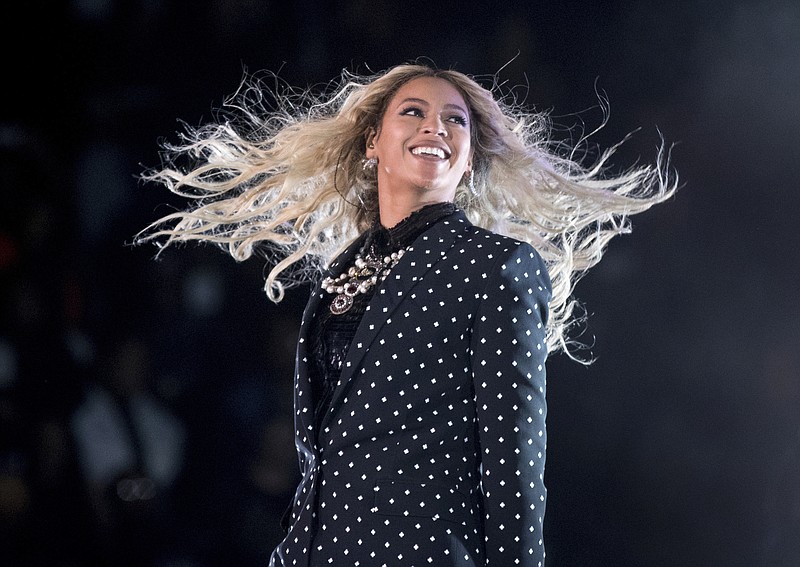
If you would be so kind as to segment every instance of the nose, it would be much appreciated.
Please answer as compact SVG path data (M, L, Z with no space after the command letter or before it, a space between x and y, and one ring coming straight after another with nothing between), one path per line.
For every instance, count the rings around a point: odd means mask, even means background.
M444 137L448 137L448 132L439 116L433 115L426 118L422 123L420 128L423 133L429 134L433 134Z

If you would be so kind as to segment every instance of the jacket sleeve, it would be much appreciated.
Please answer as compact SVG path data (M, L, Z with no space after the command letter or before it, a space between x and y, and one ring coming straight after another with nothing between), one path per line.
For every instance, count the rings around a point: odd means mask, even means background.
M487 281L475 319L471 341L471 361L478 420L477 424L481 455L481 481L483 497L484 530L487 566L507 566L544 567L543 524L546 500L544 477L546 438L545 362L547 355L545 335L551 286L544 263L532 247L523 243L499 259L491 272L487 272Z

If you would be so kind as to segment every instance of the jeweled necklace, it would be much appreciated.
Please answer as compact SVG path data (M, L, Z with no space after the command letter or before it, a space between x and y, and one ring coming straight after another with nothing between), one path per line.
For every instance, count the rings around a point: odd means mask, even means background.
M406 249L401 249L386 256L381 256L376 253L373 246L366 255L362 256L360 252L355 255L355 264L337 277L326 277L322 283L322 289L329 293L337 294L330 305L330 311L335 315L339 315L348 311L353 304L355 295L367 293L372 287L384 281L394 267L405 253Z

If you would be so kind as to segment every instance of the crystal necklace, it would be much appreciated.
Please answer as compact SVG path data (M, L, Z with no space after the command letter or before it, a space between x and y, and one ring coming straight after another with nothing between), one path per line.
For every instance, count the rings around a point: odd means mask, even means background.
M322 282L322 288L328 293L337 294L330 305L330 311L335 315L339 315L348 311L352 305L356 295L365 293L373 287L384 281L394 267L406 252L403 248L384 257L377 255L373 245L364 257L360 252L356 254L354 265L336 277L326 277Z

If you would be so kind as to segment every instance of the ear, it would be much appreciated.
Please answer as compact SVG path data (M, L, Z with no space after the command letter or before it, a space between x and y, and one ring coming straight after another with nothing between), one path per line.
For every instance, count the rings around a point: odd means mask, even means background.
M379 129L370 128L366 136L366 149L365 154L367 158L372 158L377 156L376 150L374 145L379 135Z
M469 157L467 161L465 170L464 174L469 174L471 173L473 168L474 150L473 148L470 148Z

